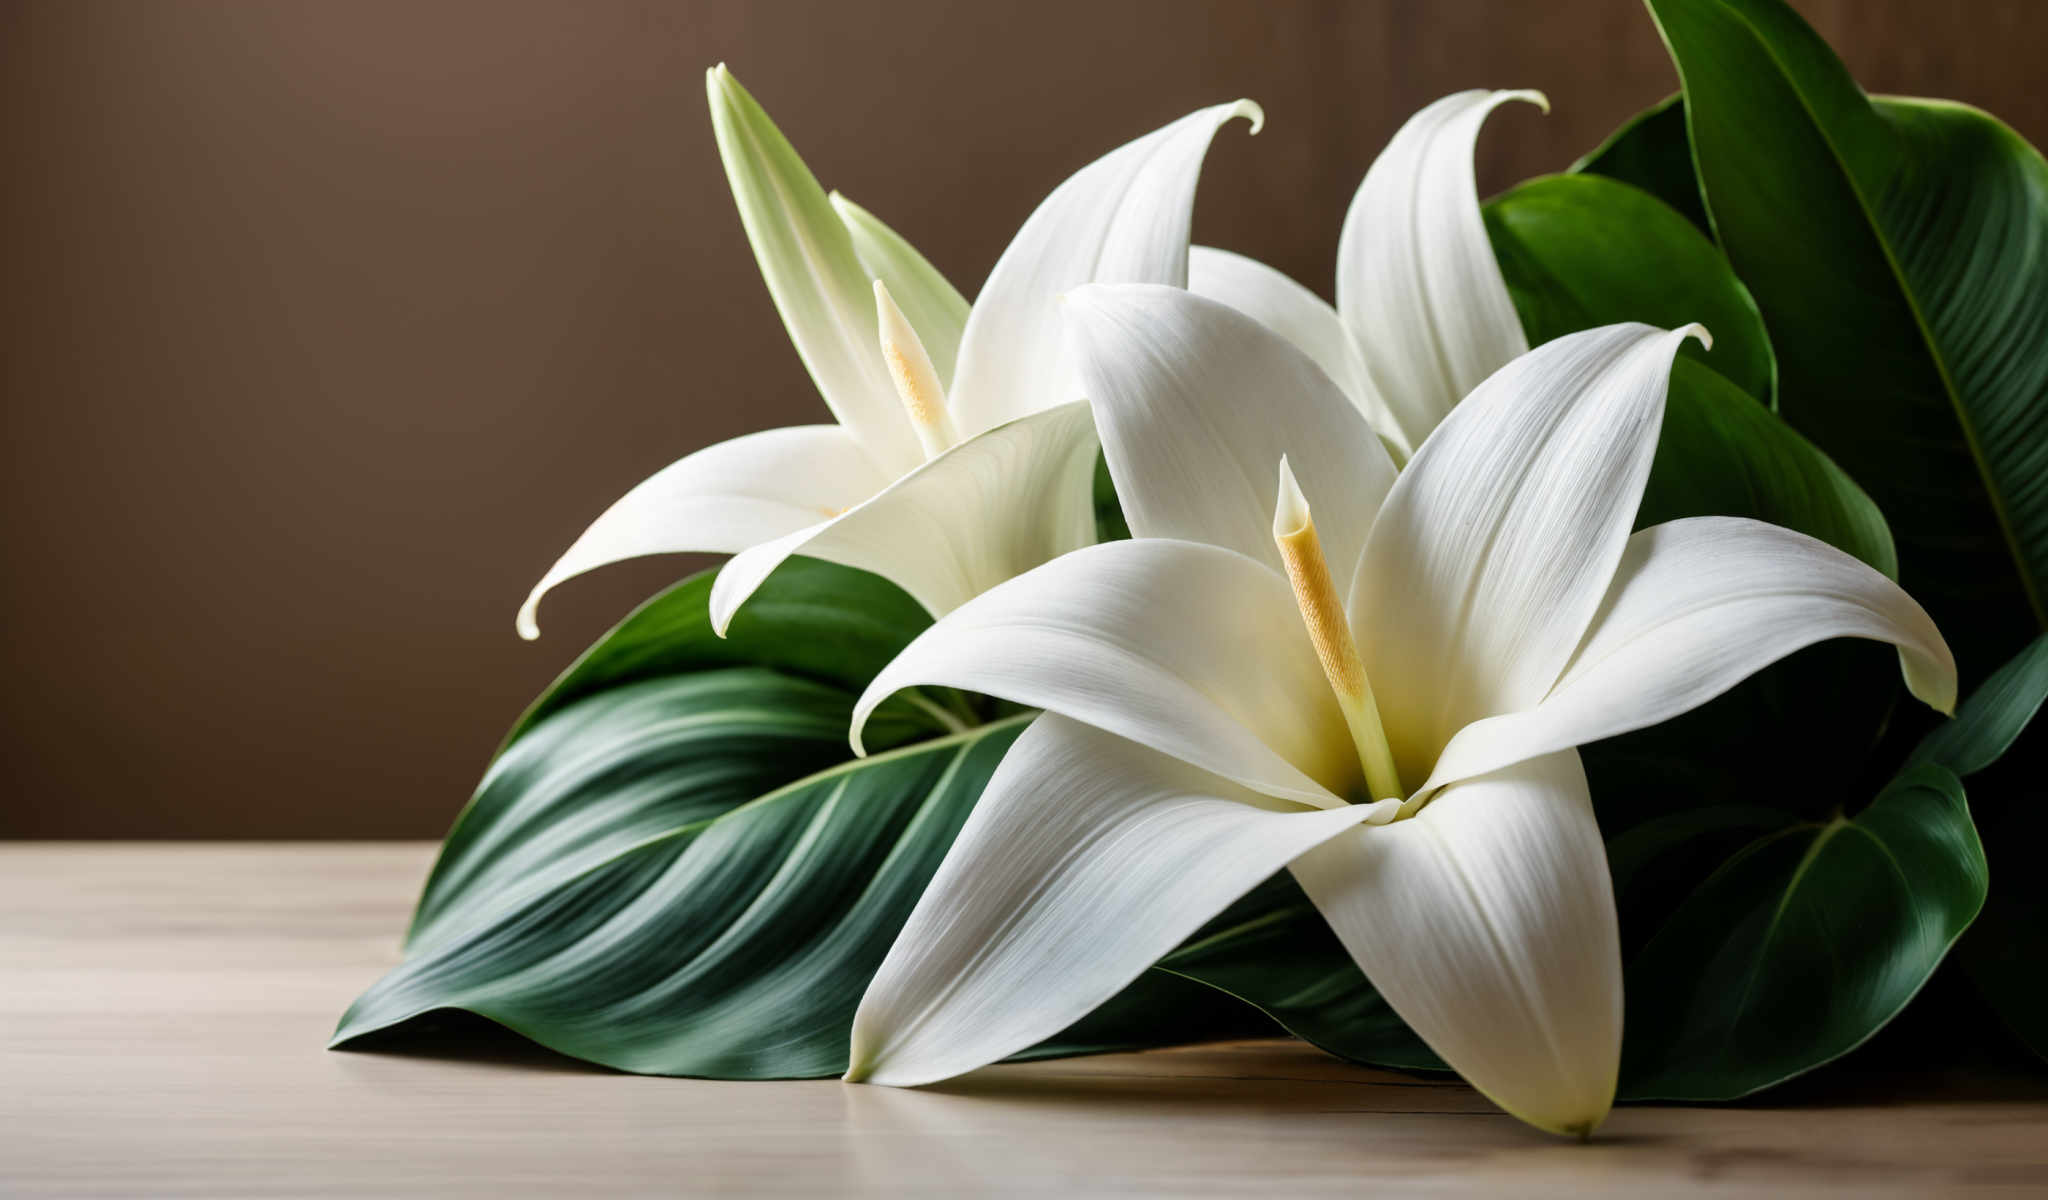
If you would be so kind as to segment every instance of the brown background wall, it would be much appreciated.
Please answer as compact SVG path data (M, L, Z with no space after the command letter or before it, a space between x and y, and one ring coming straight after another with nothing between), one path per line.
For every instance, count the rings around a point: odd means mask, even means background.
M1327 293L1340 215L1366 164L1400 120L1436 95L1468 86L1540 86L1555 112L1504 109L1481 142L1481 181L1489 190L1566 164L1627 115L1676 86L1651 25L1629 0L1325 0L1321 2L751 3L90 3L56 0L0 8L0 260L4 585L0 585L0 836L432 836L444 830L506 723L564 662L630 604L695 565L679 558L615 568L559 591L538 645L516 641L511 617L526 588L592 515L644 474L710 441L823 413L761 287L731 208L703 112L702 69L728 60L824 179L903 229L971 295L1015 226L1052 184L1105 149L1199 105L1249 94L1267 106L1267 132L1220 136L1198 204L1197 237L1263 257ZM1808 0L1800 4L1872 89L1957 97L1997 111L2037 144L2048 141L2047 4Z

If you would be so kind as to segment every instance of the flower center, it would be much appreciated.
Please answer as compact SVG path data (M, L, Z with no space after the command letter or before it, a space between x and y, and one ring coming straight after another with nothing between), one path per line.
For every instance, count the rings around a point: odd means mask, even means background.
M944 389L920 338L897 306L884 283L879 278L874 282L881 353L928 462L952 447L957 441L946 409Z
M1371 687L1327 563L1310 510L1284 455L1279 467L1279 491L1272 530L1304 622L1327 679L1337 699L1361 763L1372 799L1399 799L1405 795Z

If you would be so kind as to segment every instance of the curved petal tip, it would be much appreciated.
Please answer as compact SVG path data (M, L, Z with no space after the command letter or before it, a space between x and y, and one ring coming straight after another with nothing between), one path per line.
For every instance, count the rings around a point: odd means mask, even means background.
M1533 104L1547 116L1551 111L1551 104L1546 94L1538 89L1516 89L1500 93L1503 100L1519 100Z
M729 627L739 605L735 603L728 606L722 607L715 605L711 607L708 613L712 630L715 636L722 640L729 638Z
M1946 717L1953 718L1958 698L1958 678L1953 658L1944 640L1940 645L1941 656L1929 658L1901 653L1902 671L1910 693Z
M1224 117L1224 121L1236 117L1243 117L1250 123L1249 134L1255 136L1263 129L1265 118L1262 106L1248 98L1240 98L1232 104Z
M862 705L855 708L849 727L848 741L850 749L857 758L866 758L869 754L864 745L864 727L874 708L880 704L880 698L872 704L866 704L864 696ZM850 1073L847 1078L854 1081L859 1081Z
M540 633L537 623L537 610L540 601L545 592L545 588L536 588L529 595L519 609L515 622L515 627L519 638L528 641L538 640Z

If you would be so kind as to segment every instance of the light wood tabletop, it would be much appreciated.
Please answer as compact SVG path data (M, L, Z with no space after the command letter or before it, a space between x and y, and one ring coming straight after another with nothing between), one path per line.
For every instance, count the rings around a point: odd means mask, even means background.
M433 851L426 845L10 844L0 853L0 1196L478 1195L1251 1195L2038 1194L2048 1191L2048 1076L1957 1071L1912 1079L1858 1075L1850 1085L1724 1108L1622 1107L1589 1146L1554 1139L1517 1125L1463 1086L1346 1066L1296 1042L1252 1042L988 1068L940 1088L900 1090L827 1081L746 1083L632 1077L585 1066L476 1025L375 1054L321 1048L341 1008L397 958L397 934Z

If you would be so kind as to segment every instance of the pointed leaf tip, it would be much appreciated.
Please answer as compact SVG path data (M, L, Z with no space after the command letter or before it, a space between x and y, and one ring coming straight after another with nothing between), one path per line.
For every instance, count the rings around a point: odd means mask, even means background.
M736 81L724 62L720 62L706 71L706 83L707 95L715 105L728 96L736 85Z

